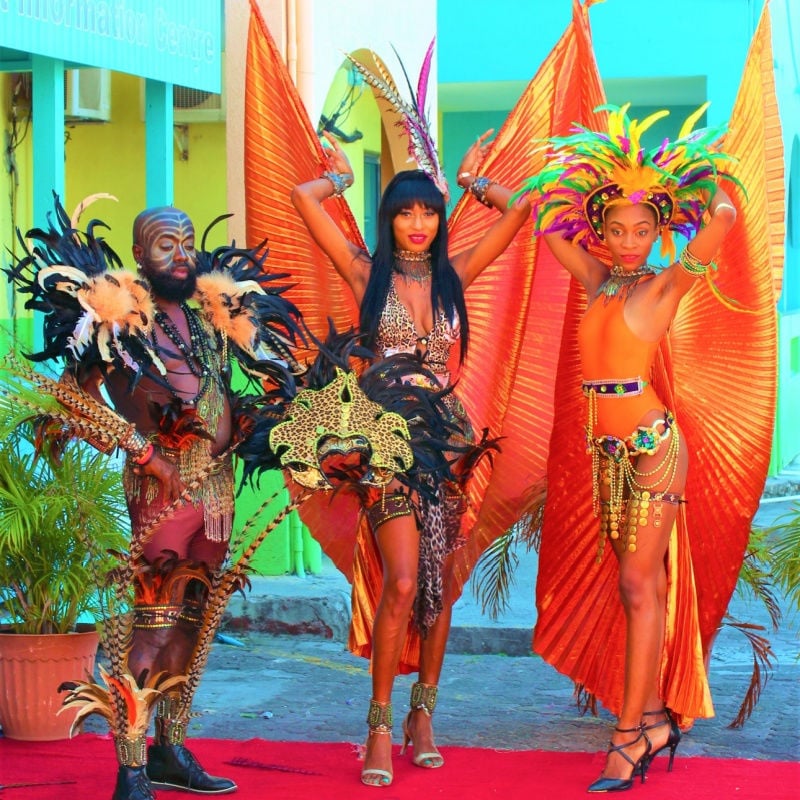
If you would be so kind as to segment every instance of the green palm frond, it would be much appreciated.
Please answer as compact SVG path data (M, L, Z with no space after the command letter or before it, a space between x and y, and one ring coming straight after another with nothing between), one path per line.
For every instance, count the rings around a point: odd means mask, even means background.
M472 573L471 584L474 596L481 604L483 612L495 619L507 608L511 589L515 585L514 572L520 560L515 551L517 546L524 544L529 552L532 549L538 551L544 506L546 497L546 481L532 484L526 494L518 520L510 529L491 543L481 555Z
M481 604L483 612L495 619L508 607L510 589L515 585L514 571L519 562L515 549L517 536L514 528L494 540L484 552L477 563L471 579L474 596Z
M778 519L776 524L766 530L771 543L772 563L772 571L779 588L783 592L791 607L796 611L800 611L800 505L795 504L789 513Z
M56 452L45 446L36 452L36 435L31 425L26 423L10 429L0 444L0 616L19 633L65 632L73 630L79 618L85 615L95 620L101 617L104 583L100 580L116 561L109 551L126 547L129 524L119 472L107 457L81 442L71 442ZM0 428L6 428L15 414L0 406Z
M762 603L770 617L773 631L777 631L783 616L776 586L775 559L772 533L767 528L754 528L751 532L746 553L741 568L735 591L741 597L750 597Z

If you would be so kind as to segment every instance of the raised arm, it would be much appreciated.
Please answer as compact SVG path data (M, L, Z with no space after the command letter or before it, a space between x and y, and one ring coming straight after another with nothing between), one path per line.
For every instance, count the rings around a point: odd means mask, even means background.
M692 287L698 278L705 274L707 265L713 260L727 234L735 223L736 211L727 193L718 188L713 196L709 205L710 220L693 238L677 261L661 272L630 300L628 324L643 338L653 340L661 337L669 328L682 298Z
M368 279L369 263L360 249L346 238L344 234L323 206L323 200L339 194L353 183L352 169L346 156L335 138L326 131L324 135L330 146L326 151L328 162L328 169L325 176L298 185L292 190L291 200L314 240L331 260L335 269L351 288L359 303Z
M716 255L726 236L736 221L736 211L728 194L722 189L718 187L711 199L709 206L710 219L687 245L686 249L677 262L671 265L664 275L666 280L665 293L676 293L680 299L690 289L698 276L704 274L703 266L710 264Z
M486 155L485 141L493 132L492 128L483 134L467 151L462 159L458 172L458 185L472 192L475 197L485 204L499 210L502 215L488 229L481 239L471 248L453 257L453 265L465 288L490 264L503 253L530 215L531 210L528 201L524 197L509 205L513 191L478 174Z
M544 233L542 237L555 258L571 275L583 285L589 298L593 298L608 275L608 267L581 247L565 239L561 235L554 233Z

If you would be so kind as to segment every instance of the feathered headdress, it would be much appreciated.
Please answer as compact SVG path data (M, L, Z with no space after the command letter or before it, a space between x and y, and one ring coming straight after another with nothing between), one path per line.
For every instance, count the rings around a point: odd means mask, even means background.
M669 114L667 110L656 111L641 122L628 118L629 104L619 107L611 105L599 106L595 111L608 111L608 132L595 131L575 125L570 136L549 138L550 151L547 164L540 173L528 179L520 192L530 192L536 215L536 232L556 233L588 249L603 240L604 213L616 203L647 204L655 210L661 231L661 254L674 260L675 252L672 231L688 238L699 229L707 201L720 177L739 182L722 167L733 158L716 149L726 126L691 130L708 106L707 102L687 118L675 140L664 139L656 149L644 150L640 138L655 122Z
M430 127L425 108L427 97L429 76L435 40L435 36L429 46L422 64L415 92L404 65L397 52L393 47L406 80L411 102L406 102L401 96L387 68L377 54L371 51L371 56L375 64L376 72L347 54L349 59L368 84L379 92L401 118L397 124L403 128L408 138L408 152L411 160L415 162L418 168L427 173L445 197L449 198L448 185L440 164L437 149L430 132Z

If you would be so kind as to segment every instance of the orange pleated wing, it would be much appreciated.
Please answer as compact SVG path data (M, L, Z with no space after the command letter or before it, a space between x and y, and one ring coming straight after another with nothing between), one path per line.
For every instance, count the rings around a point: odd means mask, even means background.
M330 315L339 331L345 331L357 323L357 310L351 292L333 269L329 260L314 243L290 200L291 189L299 183L319 176L324 162L322 147L302 101L256 4L252 2L247 46L244 145L247 246L254 246L266 238L269 244L268 266L271 270L289 272L295 280L293 288L285 295L298 306L312 331L324 340ZM342 197L326 201L328 211L352 242L363 247L363 240L350 210Z
M543 481L552 424L556 371L569 279L540 240L532 235L532 221L525 226L508 249L469 287L466 298L470 324L470 351L456 389L476 429L488 428L491 435L500 437L501 454L480 465L469 486L472 508L465 520L469 544L457 554L457 578L462 584L485 547L517 521L526 503L529 489ZM572 21L536 73L495 138L482 171L504 186L516 187L544 165L543 138L567 134L573 122L586 122L591 112L604 98L591 45L588 17L589 1L583 5L574 0ZM476 243L497 214L464 195L450 217L451 250L455 253Z
M321 144L300 97L256 4L252 1L247 46L245 92L245 186L248 244L269 240L269 266L272 270L290 273L294 283L287 295L301 311L307 324L316 336L324 340L330 317L340 332L357 325L357 309L350 290L336 273L327 257L313 241L305 225L291 204L290 195L293 186L319 175L324 160ZM357 505L350 500L347 513L328 514L329 494L319 493L304 504L301 516L337 566L348 578L352 580ZM328 210L351 241L363 248L363 240L349 208L343 198L327 200ZM312 347L298 356L314 358Z
M746 200L736 187L725 186L738 209L737 222L718 256L715 280L723 294L741 303L750 313L730 311L699 284L682 304L669 338L665 361L675 380L675 407L689 445L692 460L687 487L687 513L697 587L703 645L707 648L725 611L737 579L752 520L763 492L772 444L777 372L777 331L776 303L781 281L784 246L784 211L783 156L775 93L768 7L766 3L750 49L723 149L739 160L733 172L747 189Z

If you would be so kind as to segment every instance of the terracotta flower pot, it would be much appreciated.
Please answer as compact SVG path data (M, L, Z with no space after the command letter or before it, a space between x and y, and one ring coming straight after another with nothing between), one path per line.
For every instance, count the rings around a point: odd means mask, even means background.
M99 638L94 628L85 632L34 635L0 632L0 722L5 737L19 740L36 741L48 741L69 738L69 731L75 715L71 712L58 713L65 695L57 691L63 681L82 680L93 673Z

